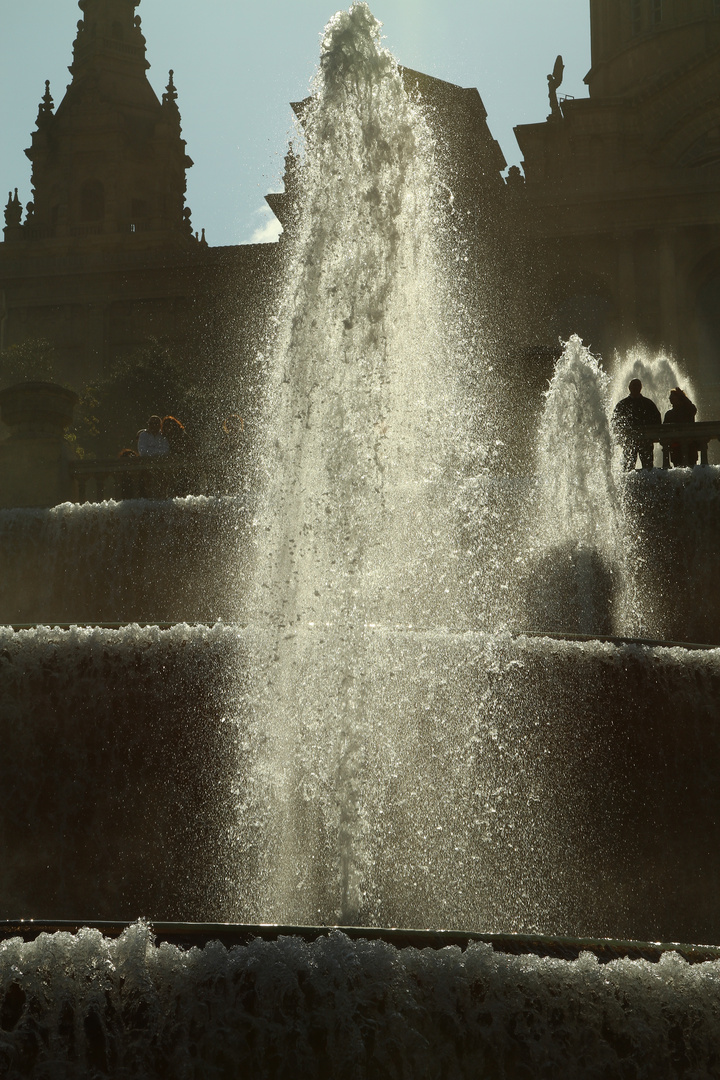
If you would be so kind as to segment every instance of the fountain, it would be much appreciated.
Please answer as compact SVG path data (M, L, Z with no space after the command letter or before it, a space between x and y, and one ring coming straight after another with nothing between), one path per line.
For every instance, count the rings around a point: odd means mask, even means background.
M192 929L135 923L74 931L24 925L0 944L0 1071L3 1075L374 1076L704 1076L717 1069L718 950L589 941L586 937L719 941L715 898L720 877L717 707L720 664L715 650L652 646L620 636L692 622L716 634L712 611L703 624L684 602L657 608L658 589L636 568L667 500L709 507L693 544L712 563L717 476L616 477L607 420L607 377L578 339L569 340L548 392L539 449L540 471L525 512L491 503L492 448L479 445L478 432L491 429L492 402L472 396L462 325L448 274L447 203L421 101L408 95L366 3L355 3L325 28L319 78L306 111L300 214L288 254L288 281L268 359L265 433L256 464L265 484L257 502L243 604L216 612L204 589L151 600L172 621L223 614L228 625L0 631L7 740L2 766L3 904L7 917L118 919L184 919L345 926L286 935L256 925L248 941L230 927L209 928L204 949L192 949ZM3 513L9 536L77 532L100 516L105 565L129 533L188 527L202 551L215 529L231 549L246 523L233 500L186 500L163 507L140 503ZM154 617L137 580L107 608L128 622ZM538 630L575 631L580 641L517 633L532 612ZM394 937L387 926L429 926L459 934ZM98 574L79 606L91 610L103 588ZM508 530L515 519L535 522L523 535Z

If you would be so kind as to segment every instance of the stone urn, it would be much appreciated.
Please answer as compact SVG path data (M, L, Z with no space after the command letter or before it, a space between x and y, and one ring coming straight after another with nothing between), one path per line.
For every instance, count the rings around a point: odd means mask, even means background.
M36 381L17 384L0 391L0 418L11 430L11 438L53 438L62 440L64 431L72 422L74 408L79 399L74 391L53 383Z

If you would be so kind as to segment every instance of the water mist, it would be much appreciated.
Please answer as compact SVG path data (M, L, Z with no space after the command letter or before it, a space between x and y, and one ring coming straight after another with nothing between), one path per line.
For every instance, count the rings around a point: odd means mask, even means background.
M613 464L615 448L609 421L609 378L600 363L574 334L566 343L546 393L540 427L531 533L527 540L532 581L528 586L527 616L530 627L587 634L613 632L613 597L620 584L624 549L623 534L624 526Z
M269 374L264 460L266 489L259 516L257 560L250 621L258 637L253 701L263 746L255 762L261 800L273 808L264 821L269 845L265 868L263 916L288 921L362 918L371 893L371 828L367 816L372 787L373 818L382 813L383 789L398 784L398 769L413 735L401 716L408 694L388 694L385 636L393 629L406 633L457 624L460 614L449 474L459 453L456 379L443 322L444 279L435 239L439 212L432 139L419 106L408 98L394 58L380 46L379 25L363 2L333 17L324 34L319 76L303 117L305 156L300 175L300 210Z

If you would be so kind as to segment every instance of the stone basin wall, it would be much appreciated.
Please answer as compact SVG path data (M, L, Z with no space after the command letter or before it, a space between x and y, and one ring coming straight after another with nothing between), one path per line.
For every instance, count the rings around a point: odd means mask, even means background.
M96 622L213 622L240 620L249 556L250 512L242 498L190 496L160 501L140 500L78 504L66 503L50 509L21 509L0 511L0 624Z
M364 856L362 924L720 943L720 653L466 633L369 631L357 673L373 740L352 781L362 809L356 841ZM263 760L264 730L248 703L248 656L263 643L246 630L181 626L170 629L0 631L0 917L230 921L310 921L301 919L268 920L258 882L273 803ZM327 898L314 913L314 922L331 922L338 893L333 824L344 746L330 753L331 733L310 718L302 736L287 744L286 797L309 825L296 857L316 896Z
M30 917L135 918L142 914L173 919L203 920L215 913L224 919L237 903L231 867L241 848L235 846L236 786L243 770L233 698L243 669L243 648L236 631L219 625L212 629L179 625L168 631L127 627L122 630L21 631L0 628L0 832L0 918Z

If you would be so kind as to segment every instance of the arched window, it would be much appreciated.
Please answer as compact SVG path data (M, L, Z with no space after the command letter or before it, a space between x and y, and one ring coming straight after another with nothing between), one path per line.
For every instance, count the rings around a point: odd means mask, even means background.
M642 0L630 0L631 6L631 15L632 31L633 35L638 35L642 30Z
M656 27L661 24L663 16L663 0L653 0L653 26Z
M118 21L114 21L112 24L112 37L117 40L123 40L123 36L124 37L122 24Z
M84 222L94 222L101 221L105 214L105 203L104 188L101 182L97 180L89 180L82 186L80 198L80 219Z

